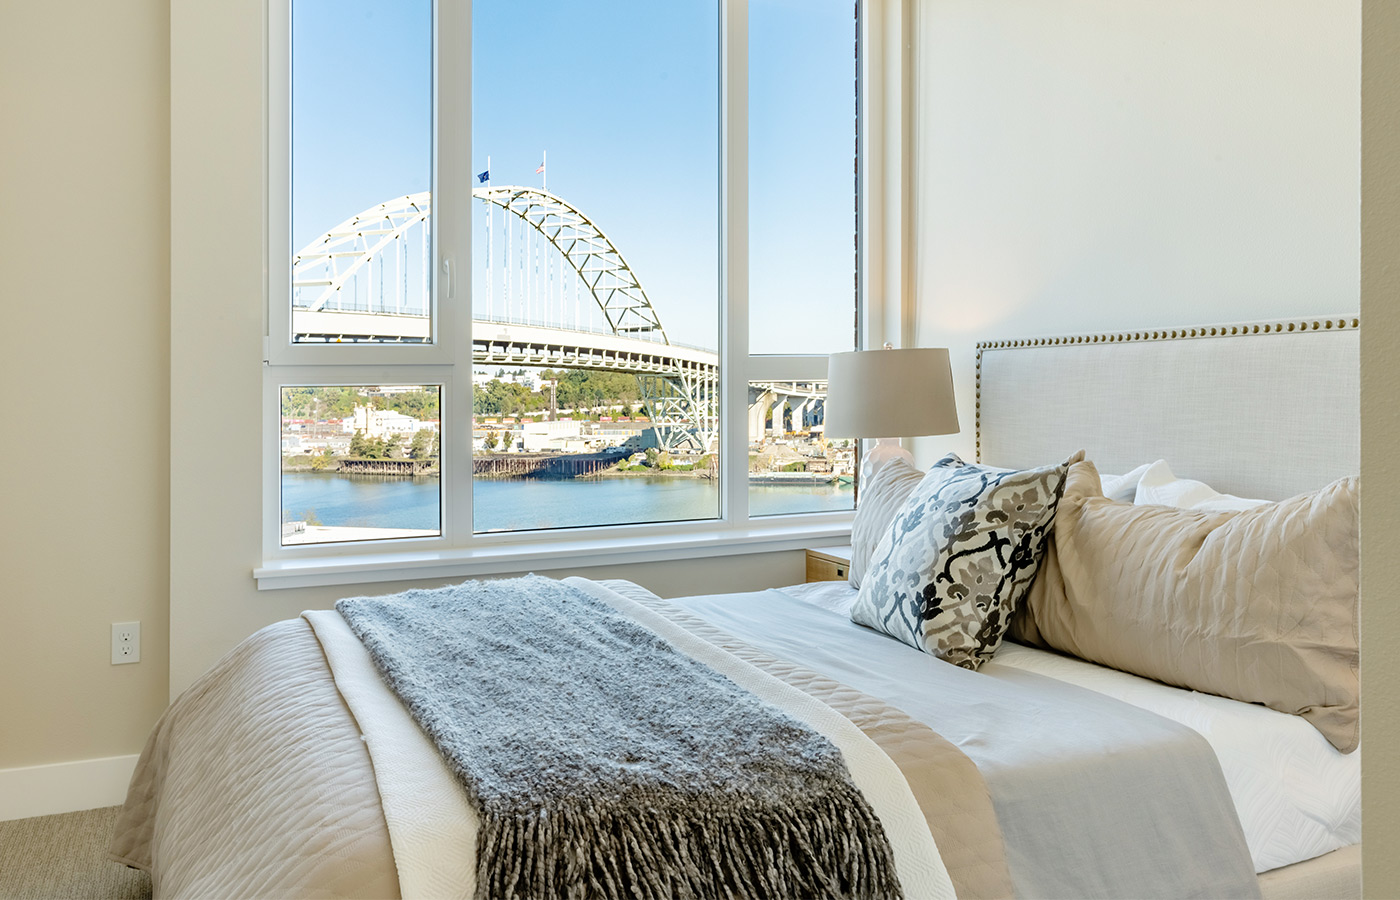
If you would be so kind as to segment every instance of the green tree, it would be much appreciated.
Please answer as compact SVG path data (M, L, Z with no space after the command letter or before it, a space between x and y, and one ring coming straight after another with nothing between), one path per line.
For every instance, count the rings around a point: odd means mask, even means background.
M401 434L394 434L387 439L384 443L384 458L395 458L401 448L403 438Z
M424 459L428 457L432 441L432 434L429 429L420 429L415 432L409 447L408 456L413 459Z
M499 442L497 433L493 431L489 431L486 436L483 442L484 448L488 451L494 451Z
M366 438L361 430L357 430L351 440L349 450L349 455L356 458L373 459L385 459L388 449L384 438Z
M351 439L349 446L349 456L359 458L366 457L369 444L369 440L365 436L362 430L357 429Z

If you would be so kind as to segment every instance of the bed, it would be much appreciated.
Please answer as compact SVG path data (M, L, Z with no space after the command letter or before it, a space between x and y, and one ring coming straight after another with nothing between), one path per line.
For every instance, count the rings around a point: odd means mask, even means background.
M777 591L662 599L635 584L568 579L564 587L599 607L627 617L832 742L880 823L904 896L1181 896L1350 897L1359 895L1359 751L1343 753L1299 715L1174 687L1036 647L1006 642L977 671L955 666L850 621L860 591L844 583L792 586ZM480 818L459 777L379 675L365 641L335 611L313 611L250 636L173 704L151 735L135 774L112 847L113 859L151 871L156 896L476 897ZM1333 318L984 343L978 347L978 461L1007 470L1039 465L1082 449L1107 472L1125 472L1157 458L1227 494L1278 501L1358 470L1357 319Z

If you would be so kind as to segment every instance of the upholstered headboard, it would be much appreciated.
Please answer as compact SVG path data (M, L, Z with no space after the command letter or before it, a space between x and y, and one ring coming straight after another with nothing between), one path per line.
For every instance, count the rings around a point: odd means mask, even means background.
M1278 500L1359 471L1359 317L1335 316L1305 319L1057 337L982 342L977 345L977 447L979 462L1015 468L1043 465L1082 448L1102 472L1121 473L1147 462L1165 458L1177 476L1201 480L1224 493Z

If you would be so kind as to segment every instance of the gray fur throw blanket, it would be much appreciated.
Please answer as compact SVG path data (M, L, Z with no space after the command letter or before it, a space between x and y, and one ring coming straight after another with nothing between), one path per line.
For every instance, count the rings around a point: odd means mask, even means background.
M341 600L335 606L367 648L377 668L448 761L479 815L477 896L481 898L900 897L885 831L848 774L840 753L827 739L679 651L654 632L575 588L542 576L473 582L441 589Z

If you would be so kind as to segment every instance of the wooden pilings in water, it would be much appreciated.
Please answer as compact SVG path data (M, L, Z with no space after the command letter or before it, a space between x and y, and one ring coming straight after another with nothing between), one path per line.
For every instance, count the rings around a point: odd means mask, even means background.
M477 454L473 456L473 474L478 477L500 477L504 478L521 477L569 478L587 477L601 474L627 455L625 451L606 451L601 453L581 454L532 454L516 453L493 455Z
M599 453L579 454L538 453L478 454L473 455L473 474L478 477L502 477L580 478L599 475L628 455L626 451L612 450ZM345 474L390 475L421 475L432 469L435 461L408 459L373 459L351 458L340 460L338 471Z
M349 458L340 461L338 471L348 474L401 475L421 475L432 467L434 461L426 459L381 459Z

